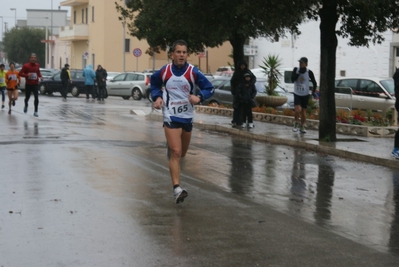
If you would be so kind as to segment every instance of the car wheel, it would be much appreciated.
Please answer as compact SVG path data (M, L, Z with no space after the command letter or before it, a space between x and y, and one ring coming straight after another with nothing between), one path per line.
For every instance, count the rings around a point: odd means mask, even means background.
M79 96L79 90L75 85L71 90L71 92L72 96L77 97Z
M141 91L140 92L139 88L133 88L132 92L132 96L134 100L141 100L142 96Z
M126 100L130 99L130 96L122 96L123 99Z
M45 95L46 93L46 87L43 83L42 85L40 85L39 91L41 95Z

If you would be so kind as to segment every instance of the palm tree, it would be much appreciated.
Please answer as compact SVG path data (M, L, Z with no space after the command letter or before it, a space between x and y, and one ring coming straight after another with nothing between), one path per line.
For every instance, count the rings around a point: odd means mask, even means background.
M260 65L261 69L262 68L268 79L268 83L266 86L266 93L269 95L276 95L278 94L274 92L274 90L278 85L280 81L281 74L279 70L281 66L281 60L278 55L270 55L270 54L266 57L264 57L263 62L263 66Z

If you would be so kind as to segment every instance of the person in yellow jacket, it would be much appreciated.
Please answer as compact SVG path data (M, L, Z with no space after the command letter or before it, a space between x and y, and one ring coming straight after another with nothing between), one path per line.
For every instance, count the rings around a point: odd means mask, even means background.
M2 107L0 108L4 109L5 97L6 82L5 80L6 72L4 71L5 67L5 66L2 62L0 65L0 89L2 96Z
M18 91L17 87L18 87L21 81L21 79L17 70L15 70L15 63L12 62L9 64L10 68L7 72L5 78L7 91L9 102L9 109L8 114L11 114L11 106L15 106L15 102L18 98Z

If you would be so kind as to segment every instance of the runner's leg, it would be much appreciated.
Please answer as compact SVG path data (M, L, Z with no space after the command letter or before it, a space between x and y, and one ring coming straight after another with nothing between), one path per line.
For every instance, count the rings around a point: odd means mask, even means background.
M180 159L182 155L182 132L183 132L182 128L172 128L164 127L165 136L170 149L171 153L169 161L169 167L173 186L174 185L180 184Z

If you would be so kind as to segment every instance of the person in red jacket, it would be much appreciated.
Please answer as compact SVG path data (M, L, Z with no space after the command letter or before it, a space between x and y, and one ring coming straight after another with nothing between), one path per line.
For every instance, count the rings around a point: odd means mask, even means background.
M37 58L35 53L32 53L30 57L30 62L24 64L22 68L19 73L19 77L24 77L26 81L25 86L25 100L24 113L27 113L28 107L28 102L30 98L31 93L35 94L34 95L34 116L38 118L38 106L39 102L38 95L38 87L39 79L42 80L42 76L40 70L40 66L37 62Z

